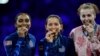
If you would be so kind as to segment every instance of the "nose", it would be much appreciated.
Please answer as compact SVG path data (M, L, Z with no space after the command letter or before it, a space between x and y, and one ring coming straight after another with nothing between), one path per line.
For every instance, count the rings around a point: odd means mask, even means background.
M50 28L52 29L52 30L56 28L54 24L52 24Z
M50 31L56 32L57 27L53 24L50 29L52 30Z
M27 24L24 20L21 24L24 26L28 25Z
M84 20L88 20L88 18L89 17L85 16Z
M23 24L26 24L25 20L24 22L23 20Z
M56 28L54 24L50 27L53 29L55 29Z

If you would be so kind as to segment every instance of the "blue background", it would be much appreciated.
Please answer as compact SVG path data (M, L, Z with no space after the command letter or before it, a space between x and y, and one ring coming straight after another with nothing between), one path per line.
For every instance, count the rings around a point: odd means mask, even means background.
M99 8L100 10L100 0L11 0L6 4L0 4L0 56L6 56L5 51L3 45L3 41L6 36L16 31L14 24L15 24L15 18L18 13L23 12L30 14L32 21L32 26L30 30L30 34L31 33L36 37L37 43L38 43L40 39L44 38L46 30L45 32L45 21L47 17L51 14L56 14L60 16L63 22L64 28L63 33L65 36L69 36L68 35L72 29L82 24L77 13L77 10L80 5L84 3L90 2L96 4ZM98 14L96 20L97 23L100 24L100 14ZM36 48L36 56L38 55L38 52Z

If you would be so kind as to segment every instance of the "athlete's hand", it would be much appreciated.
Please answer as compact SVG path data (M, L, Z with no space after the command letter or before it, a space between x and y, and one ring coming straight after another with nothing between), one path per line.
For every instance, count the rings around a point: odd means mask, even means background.
M91 24L87 25L83 25L83 26L86 30L88 33L94 32L94 26Z
M53 42L53 40L55 36L55 32L53 31L49 31L47 32L45 37L48 42Z
M28 33L28 29L25 27L19 27L17 30L19 37L25 37L26 33L27 31Z

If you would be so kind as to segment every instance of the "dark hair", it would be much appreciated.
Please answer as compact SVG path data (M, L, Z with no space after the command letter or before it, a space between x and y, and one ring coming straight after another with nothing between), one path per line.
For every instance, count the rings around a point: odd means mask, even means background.
M90 8L94 9L95 13L98 14L100 12L99 9L95 4L91 3L85 3L81 5L80 6L78 9L78 14L80 14L80 10L83 9L92 9Z
M18 16L23 15L28 15L30 19L30 15L27 13L21 13L17 14L17 15L15 19L15 23L17 21L18 17Z
M60 24L62 24L62 22L61 18L57 15L52 14L48 16L46 20L46 25L48 20L48 19L53 18L54 18L58 19Z

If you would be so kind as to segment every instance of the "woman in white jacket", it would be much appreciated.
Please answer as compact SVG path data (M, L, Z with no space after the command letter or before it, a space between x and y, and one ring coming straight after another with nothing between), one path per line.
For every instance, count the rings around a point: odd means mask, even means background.
M78 13L80 17L81 22L82 20L83 25L80 26L73 29L70 34L70 39L71 37L74 41L75 47L76 52L78 56L100 56L100 25L96 24L95 20L97 12L98 14L99 12L99 10L95 4L89 3L85 3L81 5L78 9Z

